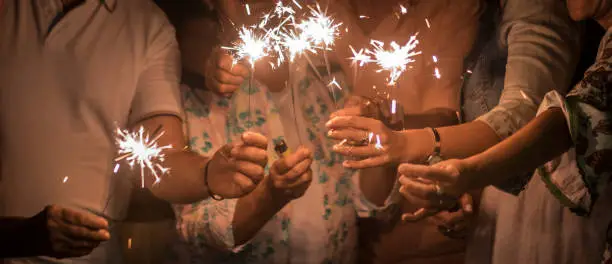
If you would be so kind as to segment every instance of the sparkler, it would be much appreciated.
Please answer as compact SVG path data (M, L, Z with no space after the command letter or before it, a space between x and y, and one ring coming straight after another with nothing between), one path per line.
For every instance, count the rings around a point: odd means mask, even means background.
M328 76L331 77L331 69L327 54L327 50L332 46L339 35L339 29L342 23L335 21L331 16L327 15L327 11L322 10L318 3L315 8L310 7L310 16L300 23L296 25L296 28L300 29L305 38L312 42L312 46L317 46L323 49L323 54ZM331 94L335 107L337 107L335 91L331 90ZM313 70L317 71L316 68Z
M132 168L137 165L140 169L142 189L144 185L145 170L148 170L155 180L154 184L160 183L161 176L169 172L169 168L165 168L161 164L165 159L164 150L172 148L172 145L158 146L158 139L166 133L161 130L161 126L151 135L145 133L144 127L140 127L138 131L132 132L125 130L117 129L116 144L118 148L118 156L115 160L116 164L114 169L114 173L118 172L121 161L125 161Z
M422 53L419 51L414 51L419 42L416 34L411 36L408 42L403 46L398 45L396 42L391 42L390 45L391 49L386 51L384 43L376 40L372 40L371 43L375 50L367 50L366 53L371 55L375 58L372 60L381 68L376 72L388 71L390 75L388 79L388 85L395 85L400 76L407 68L409 64L415 61L413 57Z
M352 60L352 65L354 69L369 63L373 62L377 64L379 68L377 72L387 71L389 74L387 86L394 86L397 90L397 81L412 62L415 62L414 57L422 53L415 50L419 42L417 38L417 34L414 34L403 47L395 42L389 43L390 49L385 49L385 43L372 39L370 43L373 49L362 49L358 52L350 46L353 56L348 59ZM394 114L391 118L396 119L403 123L403 118L396 118L398 103L396 99L392 97L391 104L391 113ZM357 72L355 69L355 75L356 77Z
M269 51L270 47L268 38L265 36L259 36L253 28L242 27L239 33L239 41L235 43L233 47L221 47L224 49L234 51L234 64L242 60L247 60L251 68L251 72L249 77L248 88L249 93L248 96L248 106L249 109L248 122L251 127L251 103L252 83L254 76L255 62L264 57L269 55Z

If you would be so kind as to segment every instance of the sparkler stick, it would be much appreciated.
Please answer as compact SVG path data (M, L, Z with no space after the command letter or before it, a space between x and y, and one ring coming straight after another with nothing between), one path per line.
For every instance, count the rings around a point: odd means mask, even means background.
M336 23L333 18L327 15L326 11L322 11L320 5L316 4L316 9L310 7L310 17L296 26L302 30L302 31L312 42L315 46L321 46L323 50L323 55L328 75L331 79L331 68L326 51L334 44L336 38L339 34L339 28L343 23ZM335 91L331 90L331 95L335 106L337 109L337 105Z

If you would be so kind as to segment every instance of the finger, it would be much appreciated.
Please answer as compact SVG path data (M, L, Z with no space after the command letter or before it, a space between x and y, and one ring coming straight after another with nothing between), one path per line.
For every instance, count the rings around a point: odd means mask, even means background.
M312 153L306 148L299 148L296 152L283 158L276 161L272 166L273 172L279 175L283 175L290 171L294 167L299 163L305 160L310 159Z
M65 236L69 238L74 241L80 241L85 240L94 242L105 241L110 240L110 233L105 229L92 230L84 227L72 224L65 223L61 225L61 229Z
M444 182L442 183L450 182L454 182L454 176L450 169L433 166L429 166L414 164L405 163L399 166L398 172L403 175L410 178L422 178L438 182Z
M225 84L219 81L215 78L212 78L213 86L217 88L217 93L232 93L238 89L241 87L239 85Z
M294 183L298 182L303 175L308 173L311 167L312 163L312 159L305 159L300 162L296 165L291 168L286 174L279 175L278 179L281 184L277 187L284 188L291 188Z
M362 158L366 158L375 157L380 155L385 154L386 146L384 146L381 148L377 148L375 145L371 144L363 146L354 146L342 144L335 144L332 149L334 152L344 156L357 157Z
M443 211L429 217L426 220L432 224L432 225L439 226L443 226L447 227L445 225L447 218L446 218L449 212Z
M370 141L374 139L374 134L368 131L359 129L347 128L345 129L335 129L329 130L327 134L330 138L339 140L343 140L345 139L359 142L365 139Z
M417 212L411 213L403 213L401 219L405 222L416 222L428 217L429 217L437 213L439 211L432 209L428 209L422 208L415 211Z
M233 148L231 152L231 156L238 160L255 163L261 166L266 166L268 158L267 151L263 149L251 146L241 145Z
M223 69L219 68L218 67L214 75L217 81L223 84L229 84L238 86L242 84L245 80L245 78L241 76L234 75L231 73Z
M233 178L233 181L235 185L239 188L242 194L244 194L249 193L255 189L256 185L251 178L248 177L240 173L236 173Z
M379 155L381 156L377 156L361 160L346 160L342 163L345 168L354 169L362 169L382 166L391 162L389 155Z
M443 224L445 226L449 228L454 228L454 226L461 222L466 220L466 216L464 212L461 210L453 213L447 212L442 216Z
M332 119L325 124L328 129L340 129L351 128L364 130L372 132L376 134L382 134L384 128L384 124L378 120L370 118L358 116L340 116Z
M279 186L276 188L290 189L300 189L303 185L309 186L310 183L312 179L312 172L309 168L308 170L297 177L296 176L292 182L286 181L281 181L279 182ZM299 190L295 191L299 192Z
M403 175L399 177L399 181L402 186L403 192L408 193L412 196L417 197L423 200L434 201L438 201L442 198L437 194L437 192L435 185L429 184L425 184L414 179L407 177Z
M264 168L256 164L250 162L244 161L237 161L236 164L236 170L242 174L248 177L252 180L252 182L256 183L260 182L264 175Z
M90 213L78 211L66 208L63 208L61 212L62 220L70 224L77 225L85 227L92 229L108 229L108 221L103 218Z
M330 119L333 119L334 117L345 116L363 116L364 114L362 107L356 106L350 106L352 107L347 107L339 110L335 112L330 115Z
M406 191L405 187L403 185L399 190L400 194L407 200L407 202L415 207L422 208L428 208L441 210L440 209L444 207L442 207L440 201L433 202L427 199L423 199L423 198L412 195L410 192Z
M459 202L463 211L468 215L473 215L473 199L471 195L469 194L464 194L464 195L460 197Z
M454 231L458 232L462 232L466 231L470 228L469 221L466 221L465 219L456 223L451 227Z
M257 147L263 149L267 149L268 144L268 140L267 137L263 136L262 134L251 132L246 132L241 135L242 142L246 145Z
M241 63L235 63L233 57L227 54L221 54L218 60L217 61L217 67L220 68L229 72L233 75L240 76L244 78L248 78L250 73L249 68L247 67Z

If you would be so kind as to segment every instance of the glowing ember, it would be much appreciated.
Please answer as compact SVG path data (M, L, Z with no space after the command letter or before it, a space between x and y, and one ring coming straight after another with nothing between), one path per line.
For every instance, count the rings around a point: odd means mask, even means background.
M142 188L144 185L145 170L148 170L155 180L153 184L157 184L161 180L161 176L169 172L169 169L162 166L160 163L164 161L165 157L163 150L172 148L172 145L158 146L158 139L165 133L162 131L151 136L145 133L144 128L140 127L138 131L134 132L130 132L126 130L117 129L116 142L118 149L118 156L115 160L116 164L114 172L117 173L121 161L125 161L133 169L134 165L140 167Z
M352 46L349 46L352 52L353 56L348 59L352 60L352 65L353 67L358 65L360 67L364 66L367 63L372 62L372 60L370 56L366 54L366 50L362 49L360 49L358 53L355 50Z
M254 67L255 62L260 59L268 55L269 46L267 42L265 37L257 35L254 30L250 28L242 27L239 33L239 41L235 43L234 47L221 47L224 49L234 51L234 62L242 60L247 60L252 67Z
M67 176L66 175L63 179L63 183L66 183L68 181L69 177Z
M339 28L343 23L336 23L333 18L327 15L326 12L322 11L318 4L316 9L311 8L310 17L300 23L296 25L308 39L312 41L313 45L324 45L326 48L334 44L335 39L339 34Z
M383 47L385 46L383 42L372 40L371 43L375 50L367 50L366 53L371 55L376 59L372 60L381 68L377 72L386 71L390 72L389 81L389 85L394 85L401 75L406 69L407 65L415 61L413 57L422 53L419 51L414 51L419 42L416 38L414 34L404 46L400 46L395 42L390 42L391 49L387 50Z
M333 87L335 87L341 90L342 90L342 88L334 77L332 81L328 84L328 88L329 87L333 89Z
M379 150L383 149L383 147L381 143L380 136L381 135L376 135L376 142L375 147L378 151Z

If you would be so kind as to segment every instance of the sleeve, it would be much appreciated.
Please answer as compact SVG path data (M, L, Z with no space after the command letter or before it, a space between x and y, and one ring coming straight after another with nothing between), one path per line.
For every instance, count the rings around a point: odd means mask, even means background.
M501 139L508 137L527 123L534 117L545 94L554 89L565 95L566 90L570 85L571 80L579 54L579 41L577 24L570 19L566 6L559 0L502 0L502 20L500 28L501 45L507 48L508 54L504 86L498 106L477 119L491 127Z
M608 63L587 72L583 81L578 84L565 100L557 93L552 92L547 95L538 113L543 112L553 107L558 107L563 110L574 146L570 150L554 160L547 163L539 168L538 172L552 193L566 206L578 215L588 215L596 201L610 184L612 173L612 102L612 92L607 84L612 78L612 68Z
M391 219L393 215L397 213L399 209L398 205L402 195L398 192L401 185L396 181L389 195L382 206L379 206L371 202L361 191L359 176L360 171L358 171L351 177L353 186L352 191L352 195L356 212L359 218L377 218L381 220L387 220Z
M177 229L179 237L192 251L202 253L211 250L236 253L241 251L246 244L237 247L234 242L233 229L232 223L237 202L237 199L228 199L221 201L217 201L208 199L191 205L173 205L177 220Z
M180 55L177 42L175 36L175 31L163 14L157 7L153 7L155 12L151 12L148 19L149 26L145 33L144 64L142 69L137 79L137 84L135 93L132 102L129 118L129 123L133 124L155 115L166 114L173 115L181 117L180 94L179 88L180 78Z

